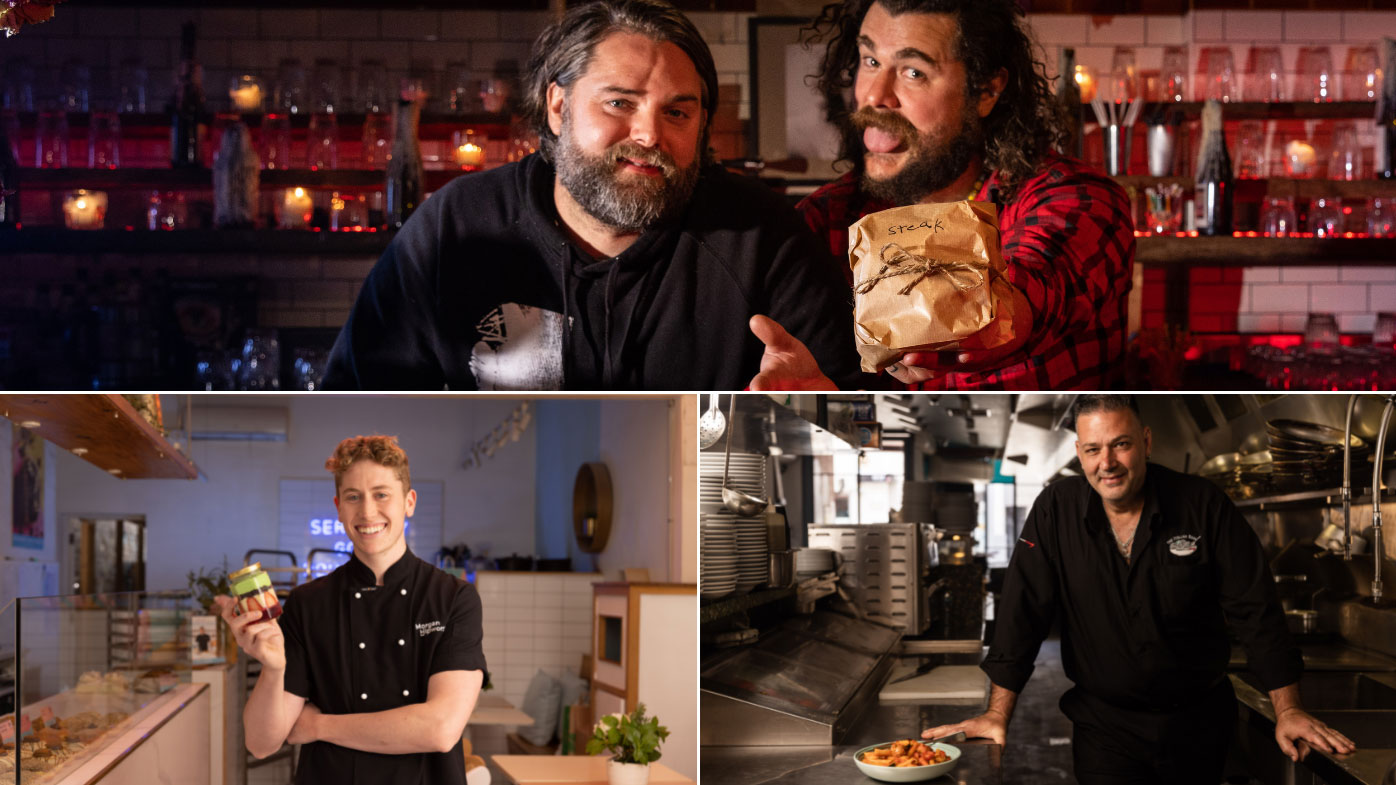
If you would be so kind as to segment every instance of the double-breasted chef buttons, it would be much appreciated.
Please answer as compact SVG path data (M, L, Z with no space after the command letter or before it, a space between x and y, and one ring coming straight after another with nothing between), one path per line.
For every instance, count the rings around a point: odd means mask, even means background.
M485 662L481 648L481 605L474 587L427 564L409 551L385 573L383 586L375 586L373 572L355 557L329 575L293 590L281 622L287 645L286 691L304 697L328 714L383 712L426 700L430 676L448 670L485 670ZM451 752L389 755L362 752L317 741L302 748L296 783L355 783L465 783L464 761L459 743Z

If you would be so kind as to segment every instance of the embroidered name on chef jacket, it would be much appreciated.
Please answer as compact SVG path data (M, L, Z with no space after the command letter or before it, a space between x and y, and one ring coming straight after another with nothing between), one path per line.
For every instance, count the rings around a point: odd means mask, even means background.
M1196 552L1197 548L1197 543L1200 538L1198 535L1177 535L1167 540L1169 552L1175 556L1182 557L1188 556Z
M433 633L440 633L445 631L445 627L440 621L432 621L430 622L414 624L420 638Z

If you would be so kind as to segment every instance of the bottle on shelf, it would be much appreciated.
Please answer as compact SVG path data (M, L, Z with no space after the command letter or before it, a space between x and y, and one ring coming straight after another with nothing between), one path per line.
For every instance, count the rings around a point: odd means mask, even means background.
M1201 117L1201 139L1195 176L1196 190L1195 196L1196 228L1199 234L1210 236L1226 236L1232 233L1233 224L1234 175L1225 140L1221 102L1211 98L1204 106Z
M175 168L201 167L202 163L200 144L205 107L201 79L201 70L195 59L196 28L193 22L187 22L182 25L181 40L181 60L177 71L175 93L173 97L171 112L171 166Z
M418 128L420 105L414 97L405 96L398 102L396 124L391 153L387 166L386 201L387 222L390 229L400 229L422 200L424 175L422 158L418 137Z
M20 198L19 181L19 166L12 149L4 123L0 121L0 230L18 228L20 220L19 203Z
M1379 136L1376 148L1378 158L1376 170L1377 176L1383 179L1396 179L1396 80L1388 76L1382 86L1382 91L1378 99L1377 123ZM1389 71L1396 62L1396 40L1386 38L1382 47L1382 61Z

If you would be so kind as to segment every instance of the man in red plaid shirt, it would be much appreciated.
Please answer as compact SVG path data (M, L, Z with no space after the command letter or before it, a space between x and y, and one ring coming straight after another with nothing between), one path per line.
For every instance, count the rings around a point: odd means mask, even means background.
M900 381L921 389L1099 389L1121 385L1127 305L1135 246L1130 206L1124 191L1106 176L1050 149L1067 141L1065 118L1037 61L1021 15L1012 0L846 0L827 6L814 24L827 41L819 82L830 118L841 131L840 159L852 162L853 170L807 197L799 206L809 226L827 240L835 258L847 259L848 227L868 213L906 204L998 197L1002 249L1017 302L1012 343L990 350L910 354L887 370ZM855 105L846 102L850 87Z

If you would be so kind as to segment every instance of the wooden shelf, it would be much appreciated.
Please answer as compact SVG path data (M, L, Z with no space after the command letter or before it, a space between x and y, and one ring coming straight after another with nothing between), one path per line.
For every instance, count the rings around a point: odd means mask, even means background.
M373 232L341 232L290 230L204 230L150 231L143 228L131 231L119 230L79 231L55 227L36 227L0 233L0 244L10 253L47 253L156 254L181 253L217 254L231 253L356 255L371 256L382 254L393 234L383 230Z
M79 188L101 190L211 190L213 182L212 171L208 169L138 168L100 169L77 168L45 169L21 168L20 173L21 188L25 190L71 190ZM387 177L385 170L341 169L327 170L293 169L260 171L261 188L284 188L288 187L366 189L385 188ZM428 192L438 190L453 179L469 173L458 169L445 170L426 170L424 187Z
M1190 265L1229 266L1320 265L1396 265L1396 238L1190 237L1145 236L1136 238L1136 263L1142 266L1184 267Z
M441 129L454 130L465 127L478 126L483 133L491 130L507 132L512 118L506 114L484 113L455 114L431 112L423 112L419 118L419 133L425 129ZM167 113L143 113L121 114L119 118L123 132L151 130L158 131L155 136L167 135L171 120ZM338 128L361 127L367 115L359 111L335 114ZM85 128L89 126L90 112L69 112L68 119L69 128ZM309 128L311 113L299 113L290 116L291 127L296 130ZM27 111L16 113L22 128L34 128L37 121L37 112ZM209 112L201 119L209 126L222 117L232 118L235 113ZM263 123L264 114L241 115L250 128L256 129Z
M33 430L47 440L67 450L84 449L82 459L105 471L120 470L115 476L123 478L195 479L199 472L191 460L178 451L121 396L116 394L52 394L40 395L0 394L0 414L14 422L36 421L40 424Z
M1377 103L1370 101L1308 102L1290 101L1286 102L1231 102L1223 104L1223 118L1227 121L1255 120L1375 119ZM1141 107L1138 117L1141 124L1160 111L1175 109L1185 117L1191 119L1200 117L1204 103L1195 101L1174 103L1148 102ZM1081 107L1082 122L1095 124L1095 115L1089 104L1083 103Z

